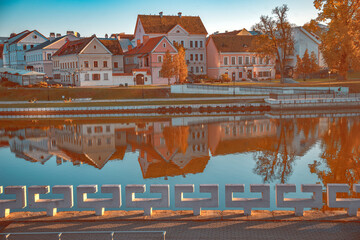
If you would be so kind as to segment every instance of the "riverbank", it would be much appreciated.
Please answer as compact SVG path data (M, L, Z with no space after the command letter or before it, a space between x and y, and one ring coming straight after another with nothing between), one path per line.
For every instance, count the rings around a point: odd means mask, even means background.
M166 231L165 240L178 239L282 239L344 239L348 240L357 239L360 234L360 216L354 217L347 216L345 211L305 211L303 217L295 217L293 212L287 211L253 211L252 216L244 216L242 210L231 210L221 211L203 210L202 216L193 216L190 211L153 210L153 216L143 216L141 211L106 211L104 216L95 216L93 212L60 212L56 217L47 217L44 212L23 212L11 213L7 219L0 219L0 233L47 232L82 232L84 237L88 239L93 235L85 233L91 231L135 231L139 234L137 239L165 239L158 235L154 238L150 238L149 231ZM96 239L107 239L105 235Z

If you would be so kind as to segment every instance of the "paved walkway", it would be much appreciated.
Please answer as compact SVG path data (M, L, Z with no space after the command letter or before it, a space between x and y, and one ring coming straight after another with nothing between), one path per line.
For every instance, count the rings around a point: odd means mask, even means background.
M244 216L242 211L204 211L202 216L193 216L190 211L180 211L176 212L166 211L155 211L155 215L151 217L144 217L140 211L127 212L115 211L113 212L106 212L105 216L99 217L94 216L92 212L61 213L55 217L47 217L42 213L34 213L21 216L17 214L4 220L0 220L0 232L63 232L86 231L166 231L166 240L177 239L197 240L204 239L284 239L313 239L356 240L360 239L360 213L355 217L348 217L344 211L332 212L307 211L303 217L294 217L293 212L281 211L270 212L266 211L257 211L250 217ZM134 235L117 235L115 239L163 239L159 233L150 233ZM79 236L72 238L64 235L64 239L90 240L95 239L109 239L109 235L99 235L95 238L94 234ZM26 239L14 237L10 239Z

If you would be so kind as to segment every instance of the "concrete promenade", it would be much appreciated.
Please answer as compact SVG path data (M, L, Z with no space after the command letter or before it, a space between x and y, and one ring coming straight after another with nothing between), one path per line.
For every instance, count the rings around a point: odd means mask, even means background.
M60 212L56 217L46 217L45 212L27 213L13 213L5 219L0 219L0 233L29 232L47 232L100 231L166 231L166 239L245 239L328 239L341 240L360 239L360 211L356 217L348 217L345 211L305 211L303 217L295 217L292 211L254 211L252 216L244 216L242 210L210 211L204 210L201 216L193 216L190 211L171 211L155 210L153 216L149 217L143 216L141 211L107 211L104 216L95 216L93 212ZM133 237L129 236L120 239L154 239L150 235ZM87 239L110 239L103 236L92 238L87 235Z

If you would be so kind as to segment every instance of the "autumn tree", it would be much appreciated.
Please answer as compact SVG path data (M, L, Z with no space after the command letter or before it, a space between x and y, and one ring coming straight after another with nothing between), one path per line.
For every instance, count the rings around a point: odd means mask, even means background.
M298 78L299 78L304 75L304 71L303 66L302 59L299 55L295 56L297 57L297 60L295 68L295 73L297 74Z
M319 23L315 20L317 19L311 19L311 20L303 25L303 28L310 33L313 33L319 37L320 37L324 30L320 27L319 28Z
M294 47L294 40L293 40L291 24L289 22L287 18L287 14L289 10L288 5L283 5L272 10L273 15L275 15L275 18L269 17L264 15L260 17L260 22L253 27L254 30L263 33L256 38L255 44L255 51L264 56L268 56L277 57L277 62L278 60L281 76L281 83L284 83L285 74L286 66L286 60L288 56L292 54Z
M189 126L182 126L176 127L173 126L169 127L165 127L163 131L164 139L169 152L180 152L185 155L188 145Z
M168 78L168 83L170 86L170 79L175 76L174 63L172 56L168 50L165 54L163 61L163 63L160 72L161 76L165 78Z
M360 0L314 0L314 6L319 12L317 20L328 23L328 30L321 35L322 44L321 45L321 49L325 61L331 70L333 69L339 72L339 80L347 80L347 74L350 69L356 70L360 70Z
M188 75L188 67L186 63L186 57L185 48L181 45L176 42L174 44L178 52L174 57L174 67L175 75L177 82L183 83L185 82Z
M315 73L319 71L320 70L320 66L319 66L317 57L316 56L315 52L312 51L310 57L310 73L314 74Z
M305 78L304 79L310 75L318 71L319 71L319 67L316 55L312 50L311 55L309 55L307 48L302 58L301 59L299 55L297 55L297 62L296 66L295 71L299 76L303 76Z

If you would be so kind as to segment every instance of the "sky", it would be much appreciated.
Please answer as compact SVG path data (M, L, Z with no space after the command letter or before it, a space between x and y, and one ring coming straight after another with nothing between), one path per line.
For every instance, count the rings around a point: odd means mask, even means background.
M210 34L216 31L224 32L226 30L230 31L245 28L249 30L254 24L258 23L261 15L271 15L272 9L283 4L287 4L290 10L288 16L289 21L294 24L300 26L309 21L317 17L317 11L313 5L313 0L220 0L216 1L212 0L185 0L179 1L151 0L40 0L0 0L0 37L7 37L13 32L18 33L24 30L31 30L35 29L44 35L48 37L50 32L65 34L67 30L77 32L84 36L90 36L95 34L99 37L103 37L107 34L124 32L133 34L138 14L157 14L162 11L166 15L177 15L178 12L182 12L183 16L200 16L208 33Z

